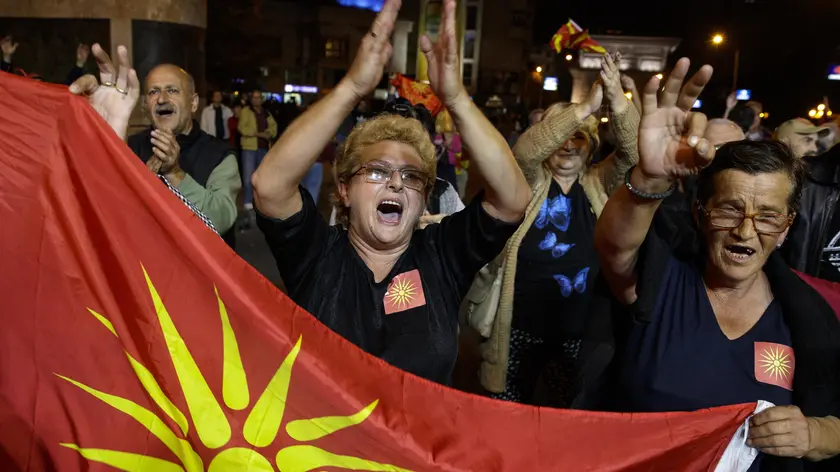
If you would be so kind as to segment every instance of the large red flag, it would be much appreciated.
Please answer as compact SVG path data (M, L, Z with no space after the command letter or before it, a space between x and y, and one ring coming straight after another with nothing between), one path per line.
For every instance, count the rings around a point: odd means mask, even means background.
M299 472L312 470L517 471L558 470L713 471L734 433L755 408L755 403L689 413L615 414L533 408L465 394L414 377L362 352L317 322L235 254L152 175L81 98L70 96L66 89L0 73L0 317L0 471L40 470L216 471L233 470Z

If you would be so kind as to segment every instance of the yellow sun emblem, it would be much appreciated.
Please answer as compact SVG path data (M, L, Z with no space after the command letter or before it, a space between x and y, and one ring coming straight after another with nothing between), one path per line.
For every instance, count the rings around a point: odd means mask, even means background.
M126 351L128 361L142 385L160 411L178 427L173 429L157 414L129 399L109 394L62 375L56 375L115 409L131 417L166 446L179 460L181 464L137 453L84 447L68 443L60 444L76 451L86 459L131 472L194 472L205 471L204 463L189 441L189 424L186 417L164 392L151 372ZM219 449L229 443L232 435L231 427L223 411L170 317L144 267L144 274L161 328L198 440L209 449ZM293 366L301 348L302 336L283 362L251 409L244 424L242 434L247 443L256 448L266 448L275 441L282 423ZM335 454L309 444L297 444L280 449L274 458L279 472L304 472L327 467L366 471L410 471L391 465L379 463L356 457ZM223 361L222 396L227 407L232 410L243 410L250 405L249 389L236 338L231 326L225 306L216 290L223 335ZM314 441L365 421L378 405L376 400L351 416L332 416L291 421L286 424L285 431L293 440L304 443ZM270 460L252 448L233 447L220 450L205 469L210 472L245 470L256 472L274 471ZM118 336L113 324L104 316L88 309L113 335Z
M400 308L408 305L413 301L416 296L416 288L410 279L398 279L393 284L387 294L388 301L392 304Z
M770 349L765 349L762 355L762 359L759 361L765 370L765 373L777 380L780 379L786 379L790 373L791 369L791 363L789 354L784 353L780 348L775 348L771 347Z

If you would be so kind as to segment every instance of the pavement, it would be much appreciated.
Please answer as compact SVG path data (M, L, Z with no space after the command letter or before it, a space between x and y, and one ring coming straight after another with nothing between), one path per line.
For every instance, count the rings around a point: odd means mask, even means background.
M269 249L261 232L254 224L244 229L237 230L236 237L236 251L241 257L282 290L286 291L282 281L273 256ZM318 208L323 217L328 220L332 209L329 198L335 187L330 164L324 164L323 173L324 177L318 201ZM245 210L241 210L237 227L243 222L248 220L249 216Z

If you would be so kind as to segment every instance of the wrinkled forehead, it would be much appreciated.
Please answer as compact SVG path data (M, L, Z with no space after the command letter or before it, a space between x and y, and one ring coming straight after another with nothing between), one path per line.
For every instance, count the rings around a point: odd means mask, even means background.
M171 87L175 87L181 90L187 90L189 86L189 80L184 71L179 68L172 66L159 66L152 70L146 77L145 84L147 90Z
M395 141L382 141L363 148L360 153L360 164L363 165L377 162L389 165L396 168L412 167L418 169L423 169L423 161L416 149L408 144Z
M773 210L781 212L787 208L793 190L793 186L789 176L784 172L764 172L753 174L734 169L726 169L715 174L713 180L714 187L710 200L715 203L727 202L737 207L750 208L760 210Z

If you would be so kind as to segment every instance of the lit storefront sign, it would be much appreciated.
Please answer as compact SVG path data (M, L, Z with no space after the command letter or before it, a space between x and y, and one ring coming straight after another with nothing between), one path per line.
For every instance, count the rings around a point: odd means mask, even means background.
M318 88L314 86L297 85L287 84L284 88L285 93L303 93L318 94Z

